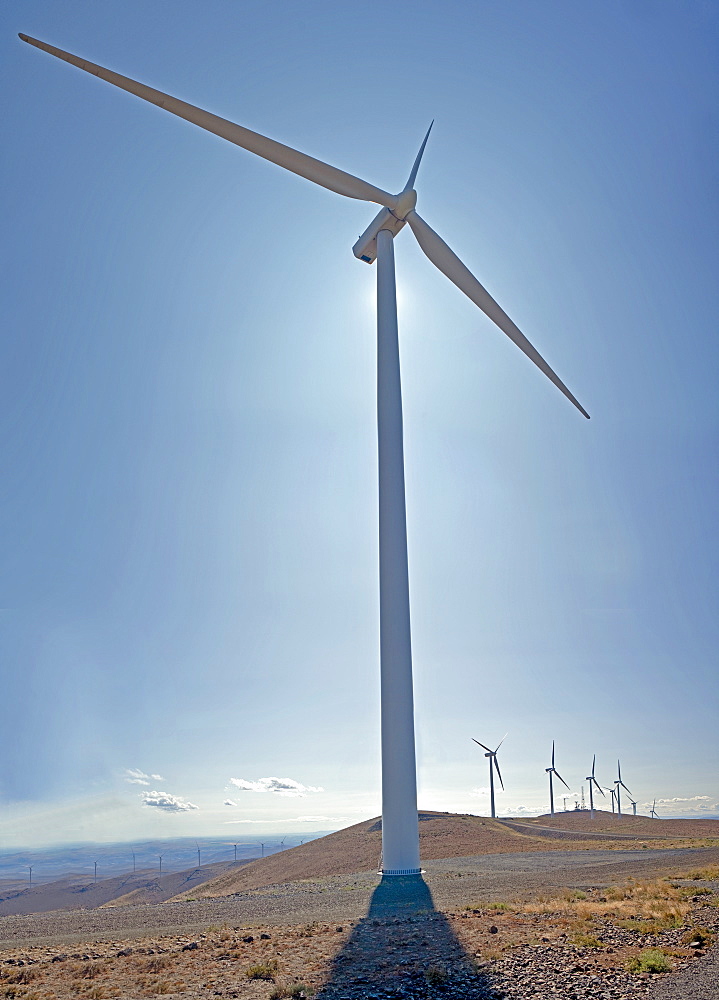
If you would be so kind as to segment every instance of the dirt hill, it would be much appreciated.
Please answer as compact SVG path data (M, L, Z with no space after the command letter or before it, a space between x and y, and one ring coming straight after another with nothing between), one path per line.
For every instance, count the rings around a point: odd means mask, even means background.
M235 862L219 862L181 872L175 872L159 875L154 871L147 870L96 881L85 875L70 876L50 882L20 887L9 882L5 885L0 885L0 915L39 913L56 910L92 909L108 905L116 905L119 900L126 901L129 895L132 902L162 902L197 884L202 884L231 868L237 869L247 861Z
M636 816L624 814L620 817L607 811L595 810L594 819L589 818L591 813L587 810L557 813L553 816L547 814L533 819L521 819L521 825L528 828L541 827L580 833L606 833L612 835L627 835L639 838L663 839L694 838L719 839L719 819L654 819L640 815Z
M240 871L229 872L193 889L192 898L224 896L257 889L270 885L371 870L379 868L381 856L381 820L375 818L273 856L252 862ZM613 837L567 839L567 834L559 831L557 837L547 836L540 830L513 829L500 821L474 816L445 813L421 812L420 817L420 852L422 858L436 860L445 858L532 851L587 849L611 845ZM187 893L181 893L176 899L187 899Z

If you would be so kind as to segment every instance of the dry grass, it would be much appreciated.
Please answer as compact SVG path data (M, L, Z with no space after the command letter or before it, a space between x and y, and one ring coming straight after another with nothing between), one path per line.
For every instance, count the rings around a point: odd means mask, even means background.
M692 872L688 877L695 880L719 880L719 865L714 865Z
M512 905L513 911L531 914L562 914L586 921L596 918L610 919L622 926L633 921L656 924L658 929L680 926L692 906L682 889L663 879L644 881L629 880L624 885L588 893L567 890L557 895L540 897L533 902L518 902Z

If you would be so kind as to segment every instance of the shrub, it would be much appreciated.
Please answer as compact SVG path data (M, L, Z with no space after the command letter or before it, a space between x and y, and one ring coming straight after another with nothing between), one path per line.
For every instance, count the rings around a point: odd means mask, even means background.
M102 963L96 962L88 962L81 967L80 974L82 978L93 979L102 974L106 971Z
M571 943L579 947L596 948L604 947L603 942L593 934L580 932L572 936Z
M432 965L425 971L425 977L428 984L432 986L439 986L443 985L447 982L448 976L447 972L438 966Z
M269 994L269 1000L292 1000L292 998L308 997L311 996L311 990L302 982L297 982L290 984L280 984Z
M628 971L638 973L645 972L654 974L668 972L672 970L672 965L665 953L657 949L646 949L637 956L631 958L627 964Z
M274 959L262 964L257 964L249 967L245 970L245 974L248 979L255 980L264 980L274 982L279 966L277 960Z
M712 943L714 936L710 930L702 926L694 926L685 932L681 939L682 943L688 945L698 943L701 948Z
M171 958L164 956L157 956L149 959L143 966L143 971L150 973L158 973L168 968L171 964Z

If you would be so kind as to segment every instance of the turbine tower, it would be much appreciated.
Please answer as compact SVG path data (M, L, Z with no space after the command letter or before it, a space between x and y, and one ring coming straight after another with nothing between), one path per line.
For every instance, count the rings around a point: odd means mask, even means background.
M472 737L474 742L486 751L485 757L489 758L490 791L491 803L491 817L496 819L495 806L494 777L493 772L495 768L503 791L504 787L497 759L497 753L507 735L506 733L494 751L493 751Z
M381 205L380 211L352 249L357 258L371 265L377 259L377 389L379 492L380 660L382 783L382 873L390 876L420 873L406 529L402 411L393 240L407 223L427 258L493 321L587 418L586 411L534 347L456 255L415 211L417 197L414 184L429 132L423 142L403 190L393 195L355 176L294 149L22 33L19 38L87 72L340 195Z
M623 782L621 777L620 760L617 761L618 767L618 777L614 782L616 789L617 814L620 818L622 816L621 810L620 788L624 788L631 797L631 792Z
M637 812L637 802L633 800L630 798L629 800L632 807L633 812L633 816L635 816L636 818Z
M592 765L591 774L585 778L589 785L590 809L590 820L594 819L593 785L596 786L597 790L605 797L604 791L598 782L595 776L595 769L596 755L594 755Z
M551 767L545 769L549 776L550 809L550 813L553 817L555 813L554 806L553 783L553 775L555 775L569 791L569 787L567 784L555 768L555 744L553 740L552 747L552 752Z

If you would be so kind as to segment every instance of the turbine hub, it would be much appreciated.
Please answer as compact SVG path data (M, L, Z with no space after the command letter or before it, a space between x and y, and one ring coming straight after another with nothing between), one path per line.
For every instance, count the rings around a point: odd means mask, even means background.
M409 212L415 208L417 200L417 192L413 189L408 189L397 196L397 203L392 213L398 220L404 220Z

